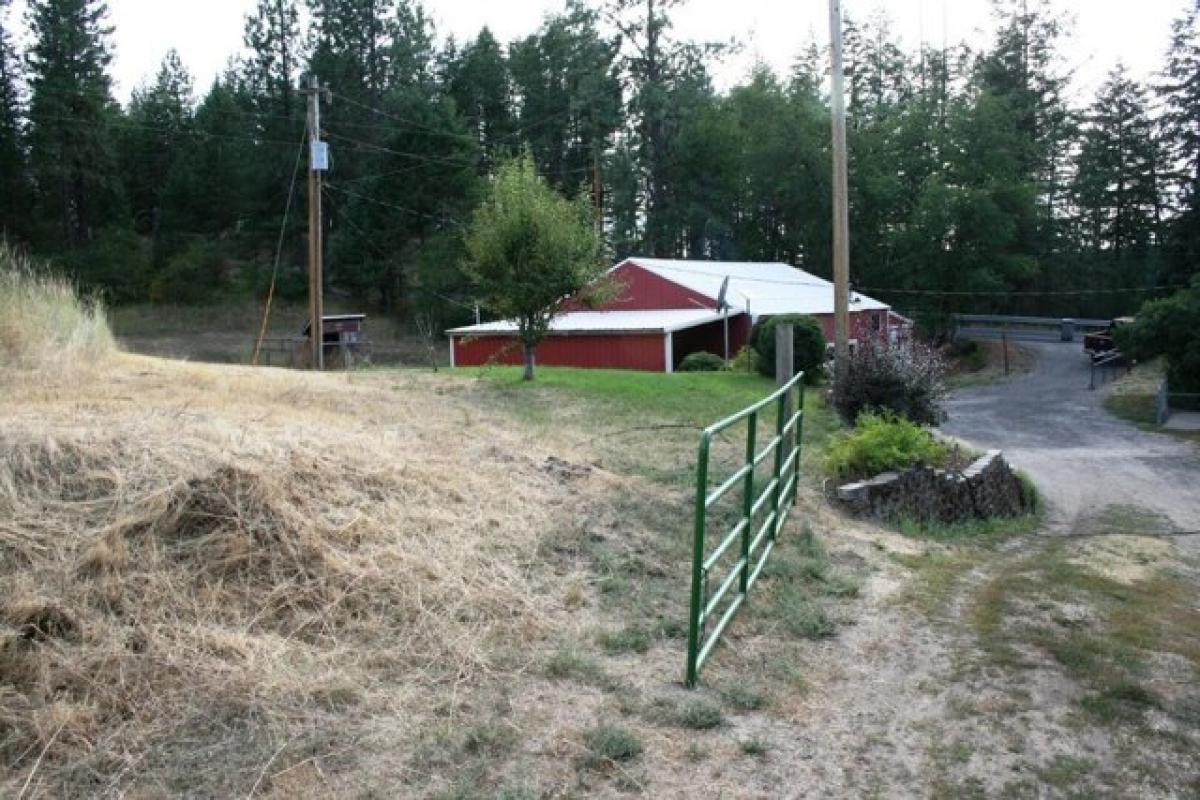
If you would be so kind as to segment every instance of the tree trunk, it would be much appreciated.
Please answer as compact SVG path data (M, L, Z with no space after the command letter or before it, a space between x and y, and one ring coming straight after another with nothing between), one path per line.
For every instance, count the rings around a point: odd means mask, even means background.
M524 368L522 377L524 381L532 381L534 378L534 346L527 344L522 344L523 356L523 360Z

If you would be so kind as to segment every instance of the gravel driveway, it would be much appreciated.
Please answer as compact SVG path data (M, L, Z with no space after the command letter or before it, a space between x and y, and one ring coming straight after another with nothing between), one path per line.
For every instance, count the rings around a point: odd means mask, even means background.
M1200 446L1162 434L1147 431L1112 416L1102 408L1103 390L1088 391L1090 365L1079 344L1033 343L1023 345L1037 353L1033 371L1003 383L962 390L952 397L943 431L980 448L1000 448L1014 465L1030 474L1049 503L1051 529L1070 532L1080 520L1113 505L1135 506L1166 516L1181 531L1200 531ZM1189 550L1200 549L1200 536L1183 536Z

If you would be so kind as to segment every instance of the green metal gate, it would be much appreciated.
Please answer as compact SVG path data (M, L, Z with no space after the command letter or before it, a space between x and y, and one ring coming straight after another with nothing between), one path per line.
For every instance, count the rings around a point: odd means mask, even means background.
M765 399L705 429L701 434L698 453L694 537L686 678L686 685L694 688L701 668L762 571L797 495L804 398L802 372ZM715 489L708 490L712 444L718 434L745 422L745 449L739 467ZM738 519L727 531L710 551L707 545L710 524L716 515L718 527L724 521L716 510L722 498L740 488L736 509L729 509ZM774 410L774 437L760 450L756 444L760 416L764 418ZM755 485L758 467L773 454L774 462L770 480L761 488ZM718 570L734 552L738 557L726 573ZM714 574L719 582L714 592L711 588ZM708 623L714 616L718 620L710 631ZM736 584L737 592L726 599Z

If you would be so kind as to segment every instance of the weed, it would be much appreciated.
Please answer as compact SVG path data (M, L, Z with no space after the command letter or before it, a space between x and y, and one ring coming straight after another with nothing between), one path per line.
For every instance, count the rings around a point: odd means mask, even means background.
M678 710L676 718L677 723L683 727L698 730L707 730L720 726L724 720L723 714L719 706L703 698L694 698L683 703Z
M1038 776L1045 783L1059 789L1078 788L1079 781L1090 773L1094 767L1093 762L1085 758L1063 755L1057 755L1046 765L1037 769Z
M640 654L648 652L652 642L652 638L649 632L639 626L629 626L620 630L602 633L598 641L607 653L613 655L632 652Z
M1128 722L1139 720L1144 710L1161 705L1156 695L1144 687L1129 680L1118 680L1117 682L1083 698L1080 703L1085 710L1105 723Z
M584 761L585 766L594 769L613 763L630 761L641 755L643 747L640 741L634 733L625 728L612 725L600 725L583 732L583 741L587 751Z
M554 680L571 679L583 683L593 685L599 685L607 683L607 677L597 662L574 649L563 648L556 651L548 660L546 666L546 675Z
M514 738L511 730L508 726L497 723L483 723L469 727L464 734L462 746L463 751L470 755L482 755L497 756L509 751L514 746Z
M826 577L821 587L825 594L835 597L857 597L861 589L861 582L856 578L840 573L832 573Z
M777 609L785 628L789 633L808 639L820 639L834 636L837 626L820 603L803 592L790 588L780 592L776 599Z
M756 687L749 685L739 683L731 685L720 693L724 701L735 708L745 711L755 711L764 708L766 704L766 699L763 693Z
M764 756L768 753L770 748L769 743L757 736L755 736L740 743L741 752L746 755L760 757Z

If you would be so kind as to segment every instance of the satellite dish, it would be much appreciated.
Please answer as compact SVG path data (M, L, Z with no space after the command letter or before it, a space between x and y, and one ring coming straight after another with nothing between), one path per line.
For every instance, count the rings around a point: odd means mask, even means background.
M728 309L729 305L727 301L727 295L730 279L727 275L722 282L718 295L717 302L717 310L722 311Z

